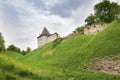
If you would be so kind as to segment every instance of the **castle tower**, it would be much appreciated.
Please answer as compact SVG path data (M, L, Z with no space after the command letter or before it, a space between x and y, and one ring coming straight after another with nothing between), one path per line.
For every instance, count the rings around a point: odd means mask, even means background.
M40 46L44 45L49 42L53 41L57 38L59 37L58 33L50 34L48 30L46 29L48 28L44 28L42 32L37 38L38 43L38 47L42 47Z

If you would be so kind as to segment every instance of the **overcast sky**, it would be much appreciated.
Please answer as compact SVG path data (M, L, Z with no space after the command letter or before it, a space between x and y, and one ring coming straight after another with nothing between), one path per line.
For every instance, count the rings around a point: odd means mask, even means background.
M24 49L29 46L30 47L33 49L37 48L37 38L45 26L49 31L51 33L52 33L56 32L60 34L60 36L65 36L71 33L76 27L81 26L85 24L84 21L87 16L94 12L93 8L95 4L103 0L0 0L0 32L2 32L2 36L3 35L6 42L6 47L11 44L13 44L22 49ZM120 0L112 0L110 1L119 2L120 4Z

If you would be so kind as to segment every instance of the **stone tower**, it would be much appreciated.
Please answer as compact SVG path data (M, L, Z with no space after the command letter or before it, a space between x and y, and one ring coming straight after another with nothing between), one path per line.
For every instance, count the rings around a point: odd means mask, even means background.
M44 28L42 32L37 38L38 43L38 47L42 47L40 46L44 45L49 42L53 41L57 38L59 37L58 33L56 33L50 34L48 30L46 29L48 28Z

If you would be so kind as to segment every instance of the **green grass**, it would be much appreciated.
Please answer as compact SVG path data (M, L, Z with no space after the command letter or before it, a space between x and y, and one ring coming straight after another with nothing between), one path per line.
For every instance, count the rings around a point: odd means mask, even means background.
M1 54L2 57L0 57L4 62L6 64L0 66L2 66L0 69L4 71L8 72L8 74L5 74L0 72L0 79L5 78L5 76L12 72L13 77L20 79L25 77L29 80L38 80L36 79L45 80L120 80L120 75L111 74L95 71L89 68L89 63L92 63L92 61L98 58L98 59L106 57L111 58L111 55L113 59L120 59L120 58L119 58L115 56L120 54L120 20L117 20L113 22L109 24L108 24L107 28L106 28L98 33L93 35L87 35L89 36L83 35L77 35L72 37L72 38L65 40L63 39L54 41L43 46L44 47L39 48L24 56L16 54L17 53L8 52L5 54ZM2 67L8 63L12 65L14 65L14 71L12 71L5 69L5 71ZM14 72L18 74L16 76L14 73ZM94 66L94 65L95 64L91 65ZM7 66L11 67L8 65L7 65ZM19 72L20 69L20 74Z
M20 63L19 61L15 61L15 59L13 59L10 57L6 56L6 54L2 53L0 55L0 80L54 80L54 76L52 76L48 75L50 76L43 75L46 73L42 74L44 72L40 72L38 73L37 71L33 70L29 67L24 64Z

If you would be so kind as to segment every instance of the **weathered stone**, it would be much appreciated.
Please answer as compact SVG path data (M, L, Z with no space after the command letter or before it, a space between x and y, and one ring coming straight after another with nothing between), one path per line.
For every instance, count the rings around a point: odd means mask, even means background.
M100 70L100 71L109 73L118 74L120 73L120 62L119 64L120 60L113 60L115 61L106 59L102 59L96 62L96 67L98 67L94 69L96 70Z
M94 34L102 30L106 27L106 24L95 24L97 25L85 26L84 30L84 34L89 35L90 34Z

